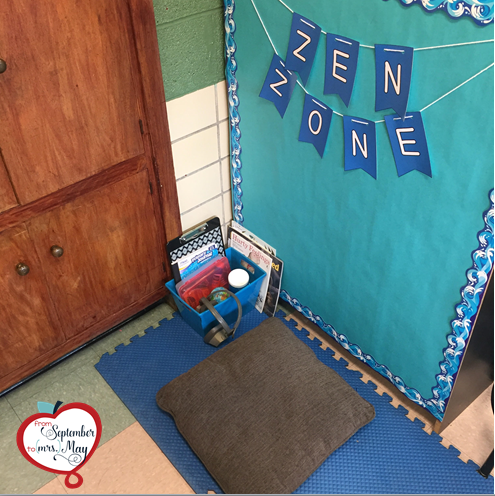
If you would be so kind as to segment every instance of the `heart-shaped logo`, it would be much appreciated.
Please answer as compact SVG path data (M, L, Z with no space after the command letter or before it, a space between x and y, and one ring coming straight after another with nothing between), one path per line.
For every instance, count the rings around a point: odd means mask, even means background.
M83 478L77 472L90 458L98 446L102 430L100 417L94 408L84 403L70 403L57 410L55 414L39 413L31 416L22 423L17 433L17 445L24 457L32 464L46 471L58 474L67 474L65 478L65 485L70 489L82 486ZM76 476L77 482L71 483L69 479L72 474Z

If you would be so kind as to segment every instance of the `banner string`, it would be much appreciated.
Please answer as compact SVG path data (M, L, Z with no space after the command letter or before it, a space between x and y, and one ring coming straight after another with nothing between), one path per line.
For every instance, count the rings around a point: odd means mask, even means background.
M302 89L305 93L309 95L309 93L305 88L303 84L298 80L296 82ZM340 113L334 110L333 109L333 114L335 114L339 116L343 117L343 114ZM382 122L381 120L380 122ZM385 122L384 120L383 122Z
M281 4L285 6L287 10L288 9L293 15L294 12L291 8L286 5L282 0L278 0Z
M495 65L492 62L491 64L474 75L462 83L434 101L419 111L422 112L428 108L439 101L458 89L484 72Z
M493 39L490 39L486 40L468 42L465 42L461 43L444 45L428 47L417 48L413 48L414 51L420 51L436 49L461 46L478 44L489 43L493 43L495 40ZM359 46L364 48L375 49L375 47L373 46L364 45L360 44Z
M418 48L414 48L415 51L427 50L443 48L460 46L476 44L489 43L493 43L495 40L493 39L487 39L489 40L476 41L460 43L444 45L429 47ZM283 6L293 14L294 12L286 3L281 0L278 0ZM364 45L360 44L360 47L372 49L376 49L374 46ZM325 35L329 34L323 30L320 32Z
M261 17L255 4L253 0L251 0L251 2L255 10L261 24L270 42L275 53L275 54L279 55L272 40L267 30Z
M423 108L418 112L422 112L433 105L474 79L495 65L495 63L492 63L457 86ZM254 0L250 0L255 10L261 24L276 55L280 56L268 32L256 6ZM442 48L450 46L456 46L492 42L495 40L484 40L486 41L472 42L434 47L420 48L414 50L424 50L436 48ZM306 94L310 94L305 88L303 84L297 79L297 83ZM293 12L282 0L277 0L281 3L289 10ZM333 110L333 113L341 117L344 115ZM374 121L375 124L385 122L385 120ZM375 48L363 45L359 45L368 48Z
M462 46L469 45L478 44L489 43L493 43L495 39L489 39L487 40L475 41L469 42L465 42L461 43L444 45L438 46L428 47L418 48L414 48L415 51L429 50L434 49Z

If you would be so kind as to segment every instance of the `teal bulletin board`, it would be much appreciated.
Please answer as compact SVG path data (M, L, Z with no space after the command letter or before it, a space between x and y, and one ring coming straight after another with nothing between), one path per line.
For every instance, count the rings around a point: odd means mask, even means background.
M429 1L431 12L414 0L226 0L227 77L231 120L231 158L235 219L277 249L277 254L285 262L282 297L312 320L356 356L386 377L411 399L441 420L493 263L493 164L494 146L493 1ZM394 114L394 110L375 111L375 44L397 45L415 48L407 112L421 111L431 165L431 177L415 169L399 177L383 116ZM296 84L283 119L273 103L259 96L275 51L285 60L294 10L323 29L307 84ZM356 79L348 108L336 94L323 94L325 74L325 33L334 33L360 42ZM344 170L344 114L376 122L377 179L362 169ZM312 144L298 141L306 92L334 110L323 158Z

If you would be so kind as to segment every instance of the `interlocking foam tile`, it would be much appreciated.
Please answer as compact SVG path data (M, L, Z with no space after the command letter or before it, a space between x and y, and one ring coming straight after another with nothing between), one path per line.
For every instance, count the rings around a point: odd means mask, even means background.
M296 330L295 321L286 322L281 311L276 315L304 342L312 349L321 361L335 370L364 398L375 406L376 418L356 433L351 439L332 454L295 492L301 494L371 493L376 494L456 494L461 493L494 494L493 478L485 479L476 472L477 467L472 463L466 464L458 458L459 453L452 447L447 449L440 444L440 437L434 433L428 436L419 420L412 422L407 418L402 407L396 409L389 403L391 399L385 392L381 397L374 391L375 387L372 383L363 383L360 372L347 369L345 360L334 360L332 351L321 349L319 339L309 340L307 331ZM214 353L216 349L204 343L201 337L177 315L172 320L162 322L158 328L148 330L144 336L132 338L130 345L117 347L116 353L103 355L96 368L190 485L197 493L222 492L216 483L176 429L173 419L158 408L155 399L156 393L162 386ZM260 324L266 317L255 310L243 317L241 325L236 333L238 336Z

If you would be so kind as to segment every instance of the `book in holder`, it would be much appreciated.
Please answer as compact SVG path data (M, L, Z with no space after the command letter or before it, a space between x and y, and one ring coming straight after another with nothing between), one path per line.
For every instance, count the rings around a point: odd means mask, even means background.
M200 298L207 298L214 289L221 287L228 288L228 275L230 272L230 265L227 257L221 256L208 265L202 270L195 273L188 279L177 284L176 288L179 295L190 307L196 310L201 306Z

